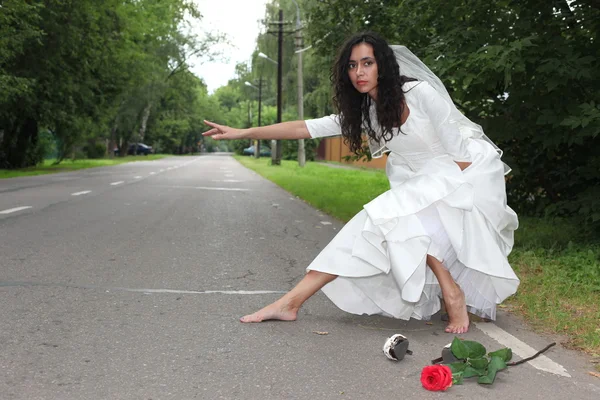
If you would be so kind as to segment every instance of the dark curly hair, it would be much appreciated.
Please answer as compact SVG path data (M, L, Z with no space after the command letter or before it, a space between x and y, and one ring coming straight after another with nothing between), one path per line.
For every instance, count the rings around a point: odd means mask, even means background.
M340 49L331 72L331 80L334 87L334 93L333 102L340 115L341 132L345 142L355 154L360 154L362 147L362 133L364 128L367 135L377 141L386 142L390 141L393 136L392 128L401 126L401 118L405 107L402 86L406 81L415 81L415 79L400 75L399 66L393 51L385 40L373 32L361 32L349 38ZM372 46L378 70L378 83L376 109L378 124L381 128L379 135L372 127L369 110L372 101L368 93L360 93L353 85L348 75L349 61L353 47L362 43L366 43Z

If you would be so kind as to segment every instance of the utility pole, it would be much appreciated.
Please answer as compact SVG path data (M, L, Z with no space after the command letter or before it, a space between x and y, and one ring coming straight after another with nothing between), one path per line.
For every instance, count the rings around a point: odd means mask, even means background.
M249 129L252 125L252 119L251 104L251 100L248 100L247 103L247 112L248 121L247 123ZM252 143L249 144L252 145Z
M258 87L247 81L245 83L246 86L252 87L258 90L258 127L262 126L261 116L262 114L262 99L263 77L263 69L261 65L259 78ZM260 155L260 139L256 139L255 144L254 157L259 159ZM275 63L275 61L270 59L264 53L259 53L259 57L265 57L271 61L271 62Z
M277 69L278 67L277 80L277 118L276 122L278 123L282 122L282 78L283 56L283 11L281 8L279 11L278 36L278 61ZM281 165L282 149L281 140L275 140L275 149L272 153L272 165Z
M262 86L263 84L262 79L262 75L261 73L259 80L259 84L258 88L259 92L258 103L258 127L262 126L261 123L261 113L262 105L261 107L262 93ZM260 139L256 140L255 152L254 157L259 159L260 155Z
M272 25L278 25L277 33L278 39L278 61L276 62L278 67L277 82L277 123L282 122L282 87L283 65L283 33L293 33L291 32L284 32L284 27L283 14L283 10L279 9L279 21L271 24ZM282 151L282 140L274 140L272 146L275 147L272 151L272 165L281 165ZM259 56L267 58L263 53L259 53ZM271 34L275 32L267 32Z
M304 120L303 103L303 71L302 48L303 44L302 35L302 24L300 18L300 10L297 2L293 0L297 10L295 43L296 47L296 52L298 55L297 88L297 104L298 120ZM305 146L304 139L298 139L298 163L300 167L304 167L306 161Z

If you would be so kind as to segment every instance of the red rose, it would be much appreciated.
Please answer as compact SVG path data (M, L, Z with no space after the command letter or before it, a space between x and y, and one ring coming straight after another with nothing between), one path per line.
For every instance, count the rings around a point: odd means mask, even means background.
M424 367L421 374L421 382L424 388L431 391L443 391L452 386L452 374L451 369L447 366L438 364Z

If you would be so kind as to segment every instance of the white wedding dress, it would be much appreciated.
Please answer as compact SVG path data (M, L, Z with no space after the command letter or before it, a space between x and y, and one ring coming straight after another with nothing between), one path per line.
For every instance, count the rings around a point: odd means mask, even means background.
M441 290L434 274L426 264L427 253L443 263L465 294L468 311L486 318L495 319L497 304L516 292L520 282L506 259L513 246L513 233L518 225L517 214L507 205L503 164L497 151L487 142L480 139L464 138L457 124L450 120L448 103L426 82L406 82L403 87L410 114L406 121L378 153L389 152L386 169L391 188L367 204L344 227L306 269L339 275L321 290L341 309L352 314L378 314L401 319L428 319L440 309ZM341 134L337 115L305 121L312 138ZM454 161L471 161L471 165L463 171ZM374 108L371 113L372 126L377 126Z

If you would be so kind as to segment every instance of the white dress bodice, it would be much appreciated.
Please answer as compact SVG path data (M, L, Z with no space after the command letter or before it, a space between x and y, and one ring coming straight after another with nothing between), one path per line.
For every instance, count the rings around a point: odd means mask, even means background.
M459 126L450 119L450 106L427 82L416 81L404 83L403 88L407 105L410 113L405 123L399 128L395 128L393 138L388 142L371 147L378 149L371 155L376 158L387 152L391 154L388 161L388 176L391 165L408 167L412 171L417 171L433 158L448 155L453 161L471 161L471 156L468 150L468 139L463 138ZM312 137L319 137L332 136L341 134L338 115L331 115L326 117L305 121L308 129ZM371 124L375 130L380 129L375 110L374 104L370 111Z
M445 155L448 153L436 132L427 114L419 107L418 96L413 95L412 90L408 90L405 97L410 113L406 121L400 128L394 129L394 136L392 140L386 143L385 147L392 153L391 156L397 159L396 164L403 163L407 165L412 171L416 171L430 160L436 157Z

